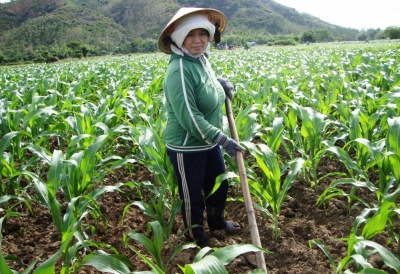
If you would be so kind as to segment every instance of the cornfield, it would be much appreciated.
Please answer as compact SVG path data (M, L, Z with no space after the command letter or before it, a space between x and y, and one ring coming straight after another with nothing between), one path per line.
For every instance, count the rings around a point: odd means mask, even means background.
M174 259L195 248L194 244L185 241L183 228L176 228L180 207L176 181L162 138L166 117L162 86L168 56L157 53L0 68L0 247L0 273L93 273L83 271L91 269L100 273L227 273L228 266L242 255L262 250L269 269L270 243L264 238L263 249L248 242L234 242L218 248L211 256L201 257L208 250L201 250L190 263L176 266ZM347 233L336 240L344 245L342 254L333 254L322 238L311 238L304 244L329 262L328 269L334 273L400 273L399 219L400 143L400 44L396 42L306 45L291 47L256 47L249 50L214 51L210 61L216 74L230 80L236 86L232 106L240 141L247 150L244 155L250 189L261 231L268 226L274 243L282 242L285 237L281 209L290 204L292 187L300 183L316 195L315 209L322 208L327 215L334 200L345 204L345 216L357 212ZM34 215L38 208L47 212L58 238L52 255L21 263L6 247L11 238L10 225L27 215ZM141 269L110 242L98 240L100 234L108 235L110 227L105 212L107 208L98 201L110 193L120 193L127 200L117 225L123 226L132 210L145 216L142 230L132 229L123 233L121 240L142 264ZM228 172L217 179L229 178L231 191L228 203L242 204L237 165L229 156L225 155ZM370 263L378 255L382 264ZM24 233L30 227L19 227L18 233ZM334 166L321 172L321 165ZM225 120L224 132L231 134ZM128 180L114 175L122 172ZM385 234L385 242L375 240ZM247 272L257 273L254 266Z

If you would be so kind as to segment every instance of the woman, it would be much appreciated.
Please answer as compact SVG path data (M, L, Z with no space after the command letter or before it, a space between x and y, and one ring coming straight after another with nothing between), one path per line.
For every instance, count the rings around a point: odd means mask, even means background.
M221 150L219 145L223 146L225 150L231 157L235 157L237 150L245 150L240 145L221 131L223 114L222 109L225 99L224 86L230 97L234 86L224 79L217 80L208 60L210 45L214 39L219 43L219 37L226 25L226 18L219 10L200 8L181 8L170 21L160 35L158 42L159 48L164 52L171 55L169 64L165 75L164 86L168 115L168 120L164 135L168 154L178 179L180 197L183 201L182 214L185 227L189 229L189 237L196 241L197 245L202 248L208 245L203 226L203 213L206 208L208 226L211 231L222 229L233 234L241 229L236 222L224 220L224 207L227 196L228 184L226 180L222 182L218 190L206 198L214 187L216 177L225 172L225 165Z

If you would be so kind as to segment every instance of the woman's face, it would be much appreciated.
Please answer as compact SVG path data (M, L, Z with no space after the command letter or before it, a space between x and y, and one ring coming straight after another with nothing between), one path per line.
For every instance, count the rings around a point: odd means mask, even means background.
M189 32L185 39L183 43L183 45L188 51L190 54L195 55L202 54L206 48L207 47L207 43L209 39L209 34L207 30L200 28L196 29L194 29Z

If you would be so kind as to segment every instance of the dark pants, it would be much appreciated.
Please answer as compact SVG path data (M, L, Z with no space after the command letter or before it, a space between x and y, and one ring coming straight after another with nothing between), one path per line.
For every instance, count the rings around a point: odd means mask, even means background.
M189 230L189 236L196 241L199 246L203 247L207 245L207 241L205 235L203 225L203 214L206 207L208 225L211 230L216 229L221 229L225 227L224 214L224 205L227 198L228 184L227 180L224 180L216 191L212 195L205 199L214 187L216 177L225 172L225 164L219 145L209 151L196 153L179 153L167 151L178 179L179 187L179 195L183 202L182 207L182 213L184 224L186 228L190 227L194 225L200 225Z

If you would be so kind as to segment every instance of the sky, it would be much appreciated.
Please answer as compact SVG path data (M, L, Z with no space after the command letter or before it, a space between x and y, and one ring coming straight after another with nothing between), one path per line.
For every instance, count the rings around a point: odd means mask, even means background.
M297 11L310 14L319 18L323 21L336 25L344 27L359 29L359 30L372 28L375 29L379 28L384 29L391 26L400 27L400 0L274 0L274 1L289 7L295 8ZM10 2L8 0L0 0L0 3Z
M274 1L286 6L294 8L299 12L304 12L319 18L323 21L336 25L344 27L359 29L359 30L372 28L375 29L379 28L384 29L391 26L400 27L400 0L274 0Z

